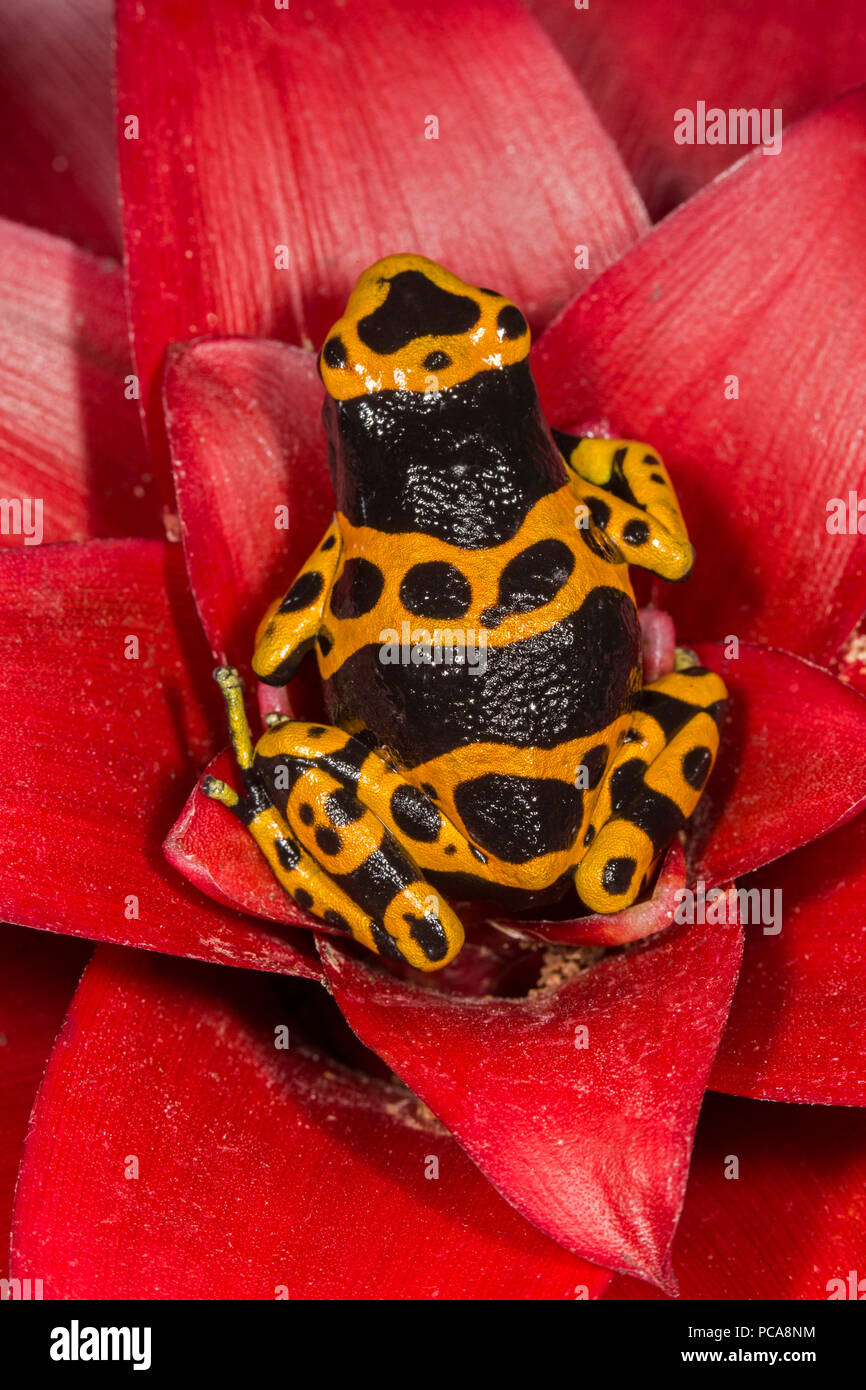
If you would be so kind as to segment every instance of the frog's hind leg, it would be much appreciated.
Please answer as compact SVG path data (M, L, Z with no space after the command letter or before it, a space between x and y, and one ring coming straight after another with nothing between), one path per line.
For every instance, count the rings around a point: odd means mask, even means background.
M362 786L348 787L327 767L313 764L300 771L290 790L285 816L301 842L327 872L332 881L366 914L370 927L363 939L367 946L385 956L405 960L413 966L427 971L444 967L461 948L465 936L458 918L425 878L405 846L398 841L364 800ZM284 726L280 729L286 751L291 755L292 728ZM299 737L306 735L306 726L295 726Z
M250 833L283 888L303 910L314 913L330 924L344 929L373 949L372 924L368 915L332 883L313 857L304 850L274 803L264 778L254 765L254 751L243 704L241 680L231 668L219 668L214 674L224 694L233 749L245 783L246 795L242 796L224 782L212 777L205 778L202 784L204 794L224 805L234 813Z
M373 951L430 972L450 963L463 944L464 932L459 919L425 879L412 858L366 802L359 769L365 762L382 763L369 749L339 729L286 720L272 725L253 751L243 709L241 684L235 672L222 668L215 674L225 696L233 745L248 793L241 799L223 784L213 783L206 793L230 806L246 824L280 882L302 907L348 932Z
M584 839L585 852L574 874L578 895L595 912L615 912L630 906L636 900L660 853L693 813L715 760L719 739L719 723L727 692L719 676L695 664L662 677L642 690L620 745L606 772Z
M220 802L234 812L249 831L282 887L303 910L316 914L325 922L349 932L357 939L375 950L371 934L373 924L365 913L333 884L312 857L304 851L292 834L289 826L276 808L257 795L242 797L225 783L210 777L203 780L202 789L210 798Z

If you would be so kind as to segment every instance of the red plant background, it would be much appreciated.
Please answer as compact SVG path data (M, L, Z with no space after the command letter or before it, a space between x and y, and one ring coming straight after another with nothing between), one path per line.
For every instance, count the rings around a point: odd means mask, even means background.
M0 192L0 498L43 501L43 544L2 528L3 813L0 841L0 1277L41 1278L50 1298L310 1298L822 1298L861 1261L866 1213L866 971L865 548L860 533L827 534L826 502L864 489L866 40L858 0L697 7L685 0L606 0L581 12L565 0L324 1L285 10L236 0L54 0L34 8L2 0ZM417 250L517 300L534 328L533 369L549 420L652 441L669 462L699 558L687 586L638 588L724 678L733 696L721 757L685 848L670 852L650 901L616 919L492 924L476 913L465 952L439 979L422 981L363 958L287 901L232 820L194 788L208 766L231 777L211 668L216 658L247 668L255 622L315 544L331 513L313 352L365 265L395 250ZM672 927L673 901L685 877L783 892L782 932L736 924ZM674 143L674 112L695 104L782 109L782 153ZM316 709L315 681L289 691L293 711ZM290 531L274 530L274 507L288 502Z

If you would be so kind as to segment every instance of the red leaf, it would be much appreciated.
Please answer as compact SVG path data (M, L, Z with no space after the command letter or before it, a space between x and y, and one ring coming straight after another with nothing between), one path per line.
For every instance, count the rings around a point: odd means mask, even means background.
M499 1191L538 1227L583 1257L675 1287L668 1255L686 1181L693 1132L707 1077L729 1007L741 951L739 928L691 928L613 954L554 989L519 1000L438 994L395 980L328 941L320 940L320 952L334 996L352 1028L437 1114Z
M762 924L747 927L743 967L731 1014L711 1080L715 1089L767 1099L843 1105L866 1105L866 1062L863 1043L866 1029L866 819L863 814L833 834L740 883L743 890L781 891L782 932L765 936ZM764 900L772 908L773 896Z
M469 280L510 293L539 325L626 248L645 227L645 216L612 146L552 45L516 0L442 0L407 7L395 0L325 0L313 10L263 8L251 23L248 0L169 0L158 7L120 0L118 11L119 146L132 314L139 372L149 387L167 343L206 333L248 333L318 347L359 273L380 256L414 250L443 261ZM590 270L575 270L575 243L588 246ZM138 139L123 136L128 114L139 120Z
M191 584L213 653L224 664L247 666L257 627L269 602L286 590L322 536L334 510L334 500L326 466L327 448L321 421L322 390L312 354L279 343L240 339L208 341L174 349L169 356L164 390L167 430L172 454L176 493ZM278 524L280 507L288 507L288 527Z
M700 1121L685 1206L673 1252L684 1299L826 1299L847 1284L851 1269L863 1276L863 1253L866 1235L866 1113L840 1109L819 1110L708 1096ZM656 1290L627 1278L614 1278L607 1297L618 1299L657 1299L664 1296ZM732 1178L732 1157L739 1161L739 1177Z
M785 127L862 80L866 69L866 37L860 0L835 0L830 24L824 0L765 0L757 7L749 0L728 0L723 6L695 6L691 0L642 0L637 23L633 0L613 0L578 11L565 0L530 0L530 6L573 68L631 170L653 216L659 218L742 155L742 145L678 144L674 141L675 111L695 108L696 94L711 108L781 108Z
M98 542L0 554L0 629L4 634L3 677L5 808L0 836L0 915L21 924L256 968L318 975L307 937L261 924L209 903L165 862L160 844L213 745L212 728L222 720L195 614L187 591L179 548L144 542Z
M861 618L857 625L852 631L831 664L831 670L844 682L850 685L862 694L866 694L866 619Z
M261 977L101 949L86 973L39 1095L17 1195L13 1268L16 1276L42 1275L47 1298L410 1299L569 1298L601 1292L609 1277L566 1253L524 1221L488 1186L450 1137L403 1088L362 1076L305 1051L272 984ZM275 1028L291 1023L290 1050L275 1048ZM137 1159L138 1179L125 1176ZM439 1180L428 1180L436 1158Z
M3 924L0 928L0 1243L0 1279L8 1276L8 1242L14 1190L30 1114L48 1056L64 1018L78 979L90 953L88 945L61 937L48 937Z
M722 647L707 645L697 647L701 662L722 675L731 696L716 765L692 820L687 850L690 880L705 879L707 886L724 883L787 854L855 816L866 800L866 766L851 753L866 741L866 700L829 674L789 654L741 645L737 659L726 660Z
M681 640L728 636L779 646L819 661L830 659L866 608L866 539L856 534L827 534L829 500L866 492L866 460L858 429L866 410L866 374L851 369L866 356L866 263L862 253L866 198L866 97L861 90L821 112L787 135L781 158L755 155L666 220L564 312L536 347L534 366L543 398L554 424L600 414L613 421L613 433L647 440L667 458L699 558L687 584L664 588L663 605L672 612ZM737 379L739 399L725 398L733 376Z
M0 347L0 491L4 498L41 499L44 541L162 533L136 401L125 399L125 380L132 371L121 272L111 263L100 261L56 237L0 221L0 316L4 320ZM23 535L3 532L0 543L23 545Z
M45 0L36 6L14 2L1 5L3 44L0 53L0 125L6 134L0 145L0 214L50 231L103 254L119 254L121 242L118 211L118 183L113 131L112 71L112 8L110 0Z

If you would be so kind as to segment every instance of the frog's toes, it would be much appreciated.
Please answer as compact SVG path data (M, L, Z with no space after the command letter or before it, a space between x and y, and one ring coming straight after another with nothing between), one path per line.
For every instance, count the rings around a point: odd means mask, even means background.
M213 675L223 694L232 745L239 766L243 771L247 771L252 767L253 755L253 745L243 701L243 683L236 669L222 666L216 668Z
M283 724L291 721L291 716L278 711L269 711L263 715L263 723L267 729L274 729L279 727Z
M201 790L204 795L232 809L239 805L240 799L236 791L223 781L208 775L201 781Z
M674 671L684 671L699 666L700 662L698 655L693 649L683 646L676 646L674 652Z

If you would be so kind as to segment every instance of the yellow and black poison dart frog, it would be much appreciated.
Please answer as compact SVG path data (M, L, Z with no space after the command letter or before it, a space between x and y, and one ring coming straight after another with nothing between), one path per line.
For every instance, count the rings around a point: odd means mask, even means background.
M205 790L240 815L283 887L301 907L380 954L429 972L449 964L465 940L462 925L447 900L475 897L517 910L555 901L572 883L588 909L609 914L635 902L666 846L694 810L716 757L724 683L680 652L676 671L642 686L640 626L627 565L636 564L672 581L687 577L694 558L673 488L659 456L644 444L552 432L542 414L528 363L530 335L521 310L493 290L474 288L432 261L408 253L385 258L363 273L318 358L337 514L287 594L267 611L258 632L253 667L261 681L284 686L315 648L332 725L275 718L253 749L236 672L218 670L246 795L210 778Z

